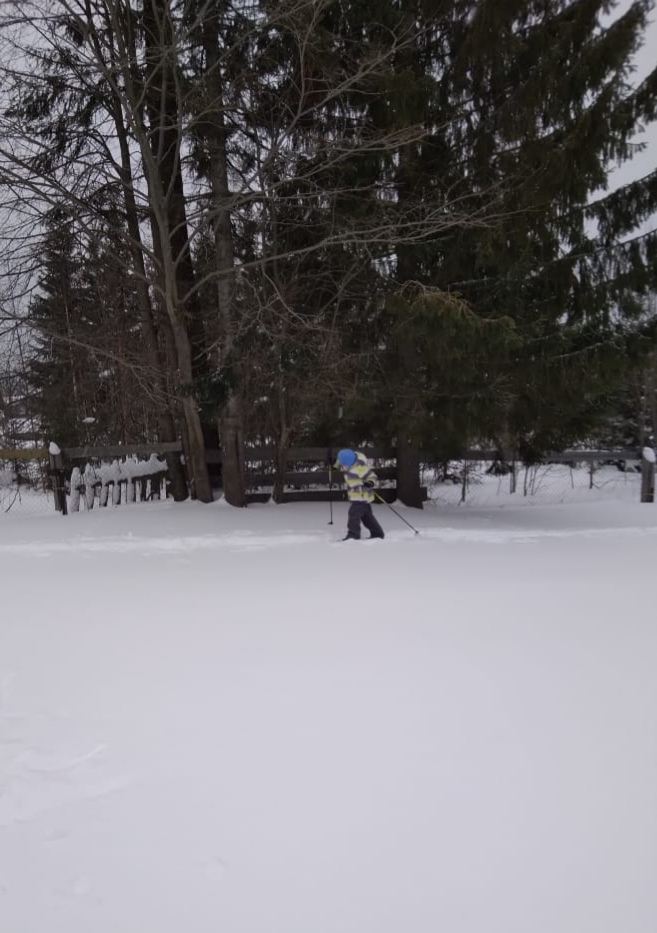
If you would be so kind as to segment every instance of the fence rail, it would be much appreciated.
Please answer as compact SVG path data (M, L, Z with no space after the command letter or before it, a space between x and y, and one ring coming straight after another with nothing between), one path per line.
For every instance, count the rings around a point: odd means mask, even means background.
M153 454L159 455L168 453L183 452L183 447L181 441L175 441L156 444L145 444L141 443L130 445L119 445L103 447L87 447L65 448L62 451L64 458L69 461L96 459L104 460L132 456L149 456Z
M48 459L49 454L46 448L14 448L10 449L0 449L0 461L24 460L23 461Z
M327 464L329 460L334 461L340 448L339 446L327 447L299 448L290 448L285 451L285 462L313 461ZM275 447L253 447L247 446L244 452L245 462L255 462L266 461L277 462L279 454ZM366 446L357 448L369 459L396 459L396 449L392 447L372 447ZM206 455L207 464L221 464L222 460L221 450L207 450Z
M142 443L101 447L77 447L65 448L61 451L66 460L106 459L133 456L148 456L152 454L183 453L183 445L181 441L154 443ZM642 455L640 449L602 449L598 450L569 450L544 454L540 460L544 463L593 462L609 460L640 460ZM314 461L328 464L329 460L334 461L340 447L288 448L284 454L286 462ZM503 459L499 450L490 449L470 449L445 459L491 462ZM245 462L279 461L276 447L247 447L245 449ZM0 451L0 459L26 459L48 457L48 452L46 448ZM358 448L368 459L396 459L396 447L363 446ZM206 450L206 460L208 464L220 465L222 461L221 450ZM432 459L425 455L420 458L426 460Z
M586 463L603 461L640 460L642 455L640 449L601 449L597 450L568 450L561 452L553 452L544 454L539 460L543 463L568 463L573 462ZM449 460L464 460L485 462L489 461L494 462L503 459L499 450L487 449L469 449L459 456L452 456Z

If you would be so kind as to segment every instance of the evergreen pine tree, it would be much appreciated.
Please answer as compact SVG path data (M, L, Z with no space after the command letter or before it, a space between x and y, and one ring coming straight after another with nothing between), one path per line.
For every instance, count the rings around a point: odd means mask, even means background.
M423 139L380 158L379 177L390 177L400 217L407 219L409 205L424 219L444 211L444 233L419 225L415 239L394 238L394 264L388 289L400 289L394 317L405 322L400 328L384 312L379 339L387 345L380 390L385 399L394 381L398 392L388 403L388 432L402 439L400 464L408 501L418 502L418 448L464 447L468 442L493 440L509 458L519 450L529 457L583 438L615 381L623 378L627 361L652 347L654 323L644 315L646 299L656 280L655 233L631 240L631 233L655 210L657 190L654 174L605 196L611 166L631 158L636 146L631 139L643 122L655 119L656 71L635 88L629 84L633 59L644 33L651 3L639 0L608 26L601 25L610 4L588 0L459 3L449 5L411 0L400 5L372 2L384 17L394 8L417 33L414 48L404 47L394 59L387 87L380 87L366 111L376 125L424 127ZM492 331L480 327L481 347L472 344L477 330L463 326L442 340L448 297L459 295L484 323L511 319L515 333L504 352L489 353ZM423 305L435 312L418 314L416 301L398 310L413 281L447 297ZM469 391L450 394L447 385L459 386L465 368Z

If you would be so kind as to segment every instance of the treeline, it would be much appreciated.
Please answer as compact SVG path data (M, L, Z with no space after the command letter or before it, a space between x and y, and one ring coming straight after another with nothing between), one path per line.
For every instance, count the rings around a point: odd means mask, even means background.
M611 191L610 170L635 155L637 133L657 116L657 71L633 83L633 59L644 38L652 3L640 0L614 15L607 0L50 0L16 0L0 10L2 112L0 123L0 191L6 220L3 235L4 313L31 335L23 375L29 407L46 434L66 444L185 439L194 496L212 499L205 449L220 446L225 497L234 505L244 504L245 444L285 447L386 442L398 447L400 496L420 504L420 453L438 460L480 442L496 444L502 457L535 457L610 428L655 346L655 319L650 302L657 275L657 238L649 223L657 202L657 172ZM177 496L186 494L178 468Z

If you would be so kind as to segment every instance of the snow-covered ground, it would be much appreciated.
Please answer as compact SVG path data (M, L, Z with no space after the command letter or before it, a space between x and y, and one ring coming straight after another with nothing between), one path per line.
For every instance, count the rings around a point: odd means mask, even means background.
M657 556L657 506L641 505L633 501L596 501L524 508L429 507L423 512L403 511L423 532L417 538L382 506L377 509L389 535L385 541L339 543L347 506L337 505L333 528L323 505L253 506L239 512L221 504L141 504L69 516L8 514L0 522L0 928L5 933L579 933L653 933L657 926L657 652L654 581Z

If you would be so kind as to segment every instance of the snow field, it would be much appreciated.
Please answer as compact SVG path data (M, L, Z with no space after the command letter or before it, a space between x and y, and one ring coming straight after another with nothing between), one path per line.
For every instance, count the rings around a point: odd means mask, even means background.
M386 541L339 543L347 507L338 505L333 528L323 506L255 506L239 512L224 506L153 504L69 516L20 517L0 523L0 916L7 933L270 933L401 933L481 933L652 933L657 917L657 644L653 594L657 517L650 505L602 502L549 508L404 510L423 532L417 539L383 505L376 510L388 533Z

